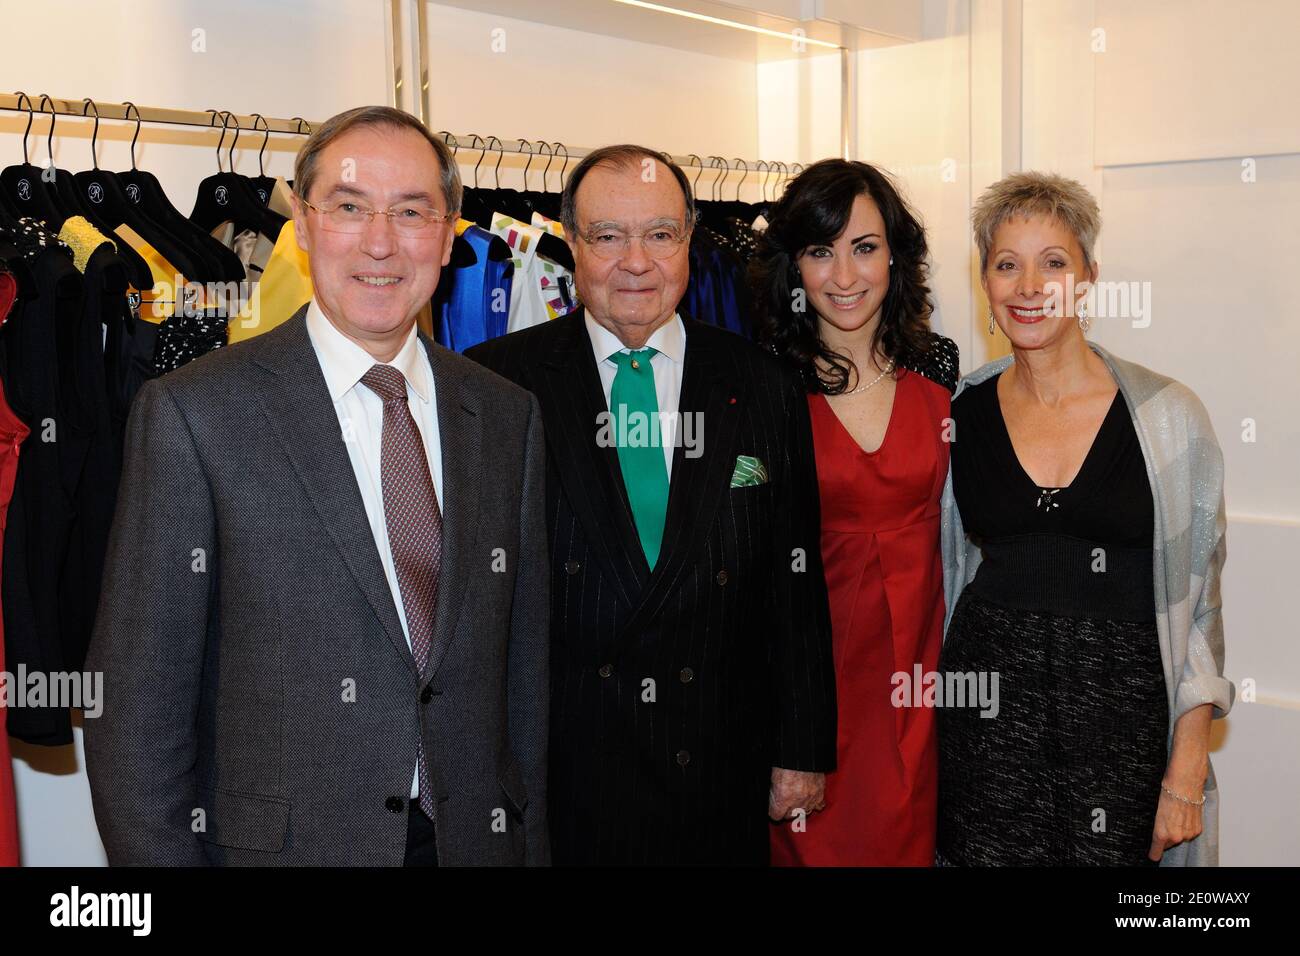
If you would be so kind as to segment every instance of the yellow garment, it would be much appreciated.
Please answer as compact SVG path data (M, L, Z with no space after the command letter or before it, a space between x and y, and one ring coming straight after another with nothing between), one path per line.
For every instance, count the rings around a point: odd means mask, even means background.
M282 228L264 272L253 293L247 316L231 315L228 326L228 342L232 344L252 338L283 323L312 298L313 290L307 253L298 246L293 221L289 221Z
M138 290L128 286L128 293L137 292L140 296L139 317L157 325L175 313L177 284L184 285L185 281L176 268L142 237L128 225L123 224L114 231L118 236L129 245L145 260L151 272L154 283L153 289Z
M86 219L80 216L73 216L64 221L59 233L59 238L69 246L73 253L74 263L78 271L84 273L89 259L100 246L111 241Z

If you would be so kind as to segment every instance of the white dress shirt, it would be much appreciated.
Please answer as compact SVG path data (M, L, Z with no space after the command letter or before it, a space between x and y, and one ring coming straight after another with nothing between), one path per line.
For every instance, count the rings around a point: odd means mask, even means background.
M686 343L685 329L679 314L674 313L673 317L650 336L645 346L658 350L651 358L659 413L663 424L662 439L667 473L670 480L677 431L679 426L678 412ZM634 351L624 346L614 333L598 323L584 310L584 319L602 384L607 410L609 406L613 382L619 367L610 357L617 352L629 353Z
M381 452L383 421L383 399L359 380L377 361L333 325L313 298L308 308L306 322L309 336L326 381L365 508L369 524L408 647L410 638L400 587L389 542L382 495ZM442 464L434 377L429 359L413 325L404 344L390 365L400 370L407 382L408 405L424 445L437 498L442 508ZM412 799L418 796L418 768L413 772Z

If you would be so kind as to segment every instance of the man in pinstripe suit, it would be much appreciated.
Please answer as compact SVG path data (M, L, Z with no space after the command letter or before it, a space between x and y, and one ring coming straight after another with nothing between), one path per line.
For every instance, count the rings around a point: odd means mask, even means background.
M547 513L552 576L549 813L553 859L557 864L766 863L769 820L794 820L821 807L825 772L833 768L836 736L829 616L819 548L819 505L806 396L791 372L752 343L719 328L681 316L676 309L688 280L688 241L695 214L688 181L677 166L643 147L619 146L593 152L573 171L565 191L562 211L583 310L486 343L466 354L538 396L548 447ZM651 422L649 450L637 420Z

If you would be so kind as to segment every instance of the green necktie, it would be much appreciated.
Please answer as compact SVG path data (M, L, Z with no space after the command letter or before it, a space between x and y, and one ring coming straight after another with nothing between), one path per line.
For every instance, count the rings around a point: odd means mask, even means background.
M609 357L619 366L611 388L610 403L612 434L638 535L649 566L653 570L658 559L662 540L669 490L669 481L664 459L654 375L651 364L655 349L647 348L630 353L617 352Z

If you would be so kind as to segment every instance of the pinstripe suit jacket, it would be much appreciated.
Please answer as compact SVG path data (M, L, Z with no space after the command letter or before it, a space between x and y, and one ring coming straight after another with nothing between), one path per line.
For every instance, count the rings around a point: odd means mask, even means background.
M104 714L85 723L86 755L96 819L111 864L400 865L404 860L410 780L422 734L436 799L437 850L441 864L546 864L549 854L545 818L547 686L544 463L540 414L531 396L421 336L433 369L443 458L443 559L429 665L418 674L389 589L324 377L307 333L304 308L277 329L209 355L145 385L132 406L126 439L124 472L88 668L104 671Z
M548 439L547 506L552 578L551 648L552 700L549 793L553 859L558 863L766 862L768 845L767 796L772 766L820 772L834 768L835 707L828 607L819 549L819 506L807 398L787 368L753 344L729 332L684 318L687 344L679 409L702 416L704 449L698 458L676 448L660 561L649 569L637 537L615 449L597 442L597 417L607 406L581 312L485 343L466 353L538 396ZM738 454L758 457L770 475L766 485L730 488Z

